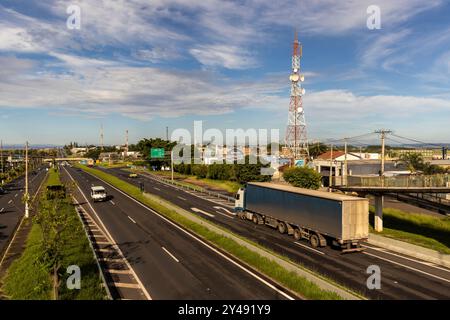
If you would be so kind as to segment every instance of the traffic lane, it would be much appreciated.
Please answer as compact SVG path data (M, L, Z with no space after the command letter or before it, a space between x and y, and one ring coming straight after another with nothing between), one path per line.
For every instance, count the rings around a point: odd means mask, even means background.
M105 186L110 194L114 196L114 205L107 202L94 204L98 207L120 207L120 211L109 215L126 215L132 218L137 226L148 235L144 238L157 244L164 254L175 262L179 269L169 273L162 281L165 286L174 288L179 291L178 296L169 298L191 299L277 299L282 298L279 294L209 249L199 242L182 232L114 189ZM85 183L85 179L79 179L83 185L84 191L89 189L92 184L105 184L97 179L90 176L90 181ZM180 281L173 277L178 274L183 278L191 281L189 286L180 286ZM115 231L109 230L115 234L120 233L122 226L118 226ZM150 280L150 295L155 290L151 290L152 282ZM87 174L80 173L84 178L88 178ZM197 285L192 289L192 283ZM144 272L149 270L143 267ZM163 265L162 271L166 270ZM193 290L198 288L197 293Z
M358 277L359 289L363 286L367 292L366 282L368 275L366 272L368 266L376 264L384 271L382 280L383 290L383 295L387 294L398 299L401 299L406 297L427 299L449 297L449 291L447 279L449 275L447 271L434 268L406 258L398 257L401 261L397 262L381 257L377 254L372 253L370 257L363 253L355 253L343 255L338 251L330 248L322 248L321 252L334 257L341 266L332 272L329 271L326 273L335 279L336 274L346 275L341 273L356 272L352 275ZM150 179L152 186L146 191L154 193L188 210L192 204L201 209L203 203L206 212L214 212L215 204L185 192L182 198L190 201L181 201L178 196L169 197L173 191L184 192L169 185L160 182L156 180ZM227 221L218 216L213 217L202 215L207 219L214 221L223 220L218 222L226 223ZM286 246L290 245L285 242L282 246L278 246L277 252L282 252L286 253ZM268 228L264 228L279 236L279 240L283 242L286 236L280 235ZM298 261L304 264L304 256ZM310 255L315 253L303 251L304 253ZM315 259L321 258L316 255ZM347 266L342 266L343 262ZM371 290L371 294L375 291ZM295 251L299 250L297 247ZM294 254L298 255L296 251ZM231 222L227 225L230 226Z

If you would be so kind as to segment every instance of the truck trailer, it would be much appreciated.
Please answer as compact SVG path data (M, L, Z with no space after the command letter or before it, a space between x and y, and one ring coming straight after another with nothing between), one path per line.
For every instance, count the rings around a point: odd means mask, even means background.
M369 203L368 199L339 194L294 187L286 185L271 183L247 183L246 187L239 190L235 198L235 210L238 217L252 221L256 224L263 224L278 229L279 233L292 235L297 240L304 239L308 240L313 248L322 247L329 245L341 248L343 252L362 251L361 242L368 240L369 226Z

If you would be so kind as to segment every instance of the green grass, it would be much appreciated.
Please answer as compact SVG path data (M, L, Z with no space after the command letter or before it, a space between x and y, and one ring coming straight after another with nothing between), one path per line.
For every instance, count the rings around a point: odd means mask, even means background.
M192 231L204 239L218 246L249 265L280 283L291 290L308 299L323 299L327 300L342 299L340 296L333 292L323 290L310 281L294 272L290 272L285 269L275 262L247 248L242 246L232 239L218 234L199 224L179 215L176 211L169 209L155 201L153 201L143 195L138 188L114 176L98 170L84 166L79 167L111 184L165 216L175 222Z
M370 206L370 214L371 232L393 238L428 248L446 254L450 254L450 217L438 217L429 215L414 213L408 213L397 209L387 208L383 209L383 232L379 233L373 230L373 221L374 207Z
M48 177L46 183L46 185L60 185L61 183L58 170L55 168L50 168L48 173Z
M229 192L234 194L243 186L237 182L233 181L221 180L216 180L204 178L199 178L193 175L186 175L178 173L174 173L174 179L181 180L183 181L177 181L186 185L187 186L196 187L198 188L202 186L198 184L204 184L207 187L214 189L217 189ZM166 177L170 177L172 172L164 171L151 171L151 173ZM197 184L194 182L199 182Z
M77 299L88 300L96 300L105 299L106 295L95 259L82 225L69 198L63 200L61 208L67 217L67 227L61 232L64 245L62 252L61 266L60 271L59 300L73 300ZM43 252L42 248L43 234L40 225L35 222L27 221L24 223L33 223L30 233L26 242L25 250L19 259L15 260L6 273L3 283L2 290L8 299L33 300L42 300L53 299L53 281L49 267L44 264L41 259ZM78 265L81 270L81 290L69 290L66 285L66 280L70 276L66 271L69 265ZM59 175L57 170L51 169L44 186L60 183ZM45 201L55 201L46 199L43 193L40 198L39 208Z

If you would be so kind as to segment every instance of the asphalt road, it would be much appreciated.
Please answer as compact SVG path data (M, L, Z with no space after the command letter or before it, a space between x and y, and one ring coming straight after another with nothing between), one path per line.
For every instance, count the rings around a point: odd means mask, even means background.
M16 228L17 225L24 214L24 206L22 199L24 192L25 178L21 177L4 186L7 191L5 195L0 195L0 253L3 252L7 245L9 239ZM34 172L30 172L29 181L29 192L32 197L35 194L45 175L46 171L43 166Z
M281 235L275 230L263 225L255 225L250 221L244 221L236 218L230 214L231 208L208 200L204 195L199 196L147 176L141 175L137 178L128 178L129 172L119 169L102 169L120 178L136 185L143 181L145 191L159 196L183 208L225 227L237 234L241 235L288 257L294 261L366 296L372 299L450 299L450 269L439 266L372 246L368 247L364 252L344 254L337 250L328 247L317 250L311 248L307 242L303 241L295 242L293 238L286 235ZM368 277L367 268L372 265L379 266L381 271L381 289L368 290L366 283Z
M109 233L118 245L152 299L287 299L285 295L271 285L257 278L246 269L220 254L175 225L146 207L87 173L68 167L63 167L63 179L67 181L70 177L67 172L72 176L90 203L90 207L85 204L85 209L97 215ZM90 187L94 185L103 185L106 189L109 196L108 201L93 203L89 200ZM81 198L78 190L77 198Z

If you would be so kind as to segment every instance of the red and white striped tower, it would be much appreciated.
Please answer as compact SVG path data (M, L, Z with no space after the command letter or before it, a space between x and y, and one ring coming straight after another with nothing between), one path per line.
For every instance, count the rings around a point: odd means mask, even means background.
M291 86L290 104L289 108L288 123L286 133L285 142L290 151L290 153L294 160L304 160L305 164L309 158L309 154L307 137L306 124L303 106L302 97L304 95L305 91L301 84L304 80L304 75L300 74L300 63L302 55L302 45L299 43L296 30L293 46L292 65L292 72L290 76Z

